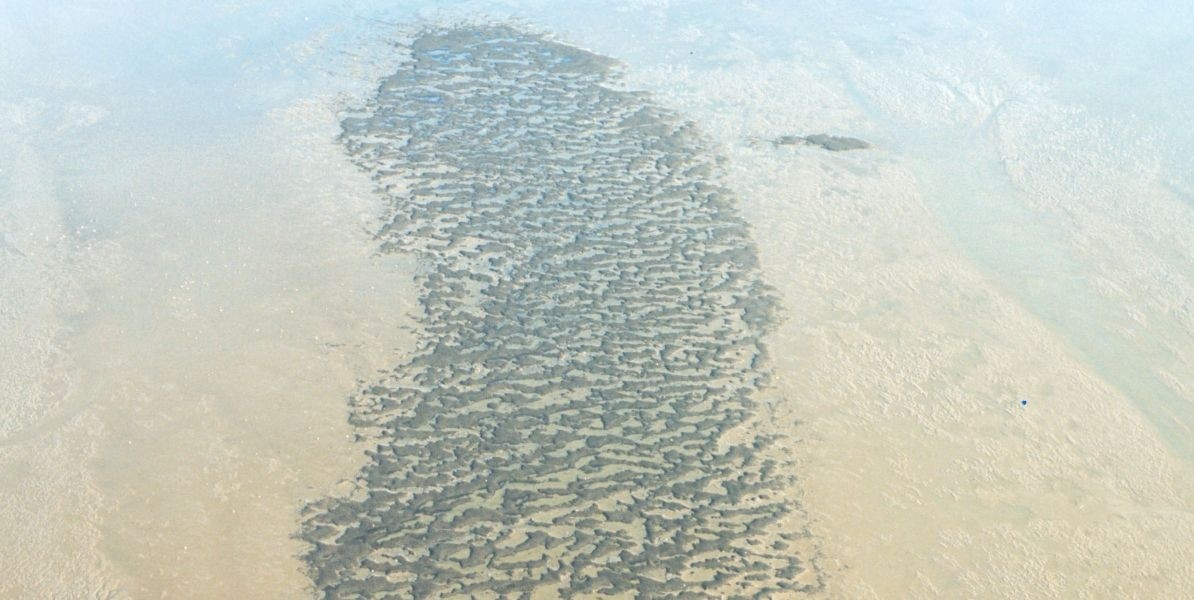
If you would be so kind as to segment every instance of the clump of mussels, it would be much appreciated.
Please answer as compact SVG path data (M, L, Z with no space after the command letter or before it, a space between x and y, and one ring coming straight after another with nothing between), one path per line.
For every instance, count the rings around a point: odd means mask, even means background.
M785 135L771 140L775 146L805 144L833 152L867 149L871 147L869 143L863 140L851 137L835 136L824 134L815 134L806 136Z
M821 585L798 582L807 567L785 536L767 529L793 508L780 494L787 482L760 453L764 440L730 443L723 434L750 416L752 394L765 382L760 337L773 317L773 296L760 280L753 248L725 190L712 182L715 164L691 126L653 105L647 95L614 88L609 59L506 27L474 27L424 32L413 41L411 62L383 81L373 102L343 122L343 142L358 164L372 174L393 209L380 235L383 250L417 253L427 265L419 276L423 338L414 357L354 399L352 422L371 433L374 444L353 495L324 499L309 506L301 536L312 545L306 557L316 591L324 597L469 598L595 597L694 598L766 597Z

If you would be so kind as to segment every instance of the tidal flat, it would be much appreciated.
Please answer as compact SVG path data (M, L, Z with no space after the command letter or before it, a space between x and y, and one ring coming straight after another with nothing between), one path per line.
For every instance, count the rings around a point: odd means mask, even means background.
M0 598L20 598L1189 598L1194 585L1194 221L1191 6L1163 0L1148 8L1063 2L828 3L785 0L738 2L377 1L44 3L16 0L0 7L0 539Z

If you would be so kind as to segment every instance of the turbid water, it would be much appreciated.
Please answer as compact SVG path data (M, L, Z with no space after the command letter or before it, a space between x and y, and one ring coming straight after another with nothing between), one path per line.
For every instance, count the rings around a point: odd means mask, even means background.
M548 2L371 3L340 3L43 6L20 2L0 8L0 296L0 597L22 598L409 597L509 598L598 597L1187 597L1194 584L1194 235L1189 155L1188 8L1006 3L991 9L945 0L928 7L895 4L614 2L591 6Z

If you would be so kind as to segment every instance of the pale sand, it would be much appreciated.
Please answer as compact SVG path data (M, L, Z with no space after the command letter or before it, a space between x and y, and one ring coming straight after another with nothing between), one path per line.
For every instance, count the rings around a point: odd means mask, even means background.
M381 211L368 178L353 166L333 139L339 130L335 103L313 99L273 113L245 140L178 146L130 136L111 157L72 178L71 192L86 200L99 232L73 231L62 223L90 218L13 210L30 221L7 238L25 255L5 254L6 308L17 312L0 321L5 370L5 411L0 449L0 531L9 542L0 548L0 561L11 574L0 579L0 597L306 597L310 583L298 555L305 549L295 534L304 503L335 491L356 473L365 454L346 421L346 399L379 370L398 363L413 344L408 322L415 305L411 259L374 255L371 235ZM66 201L53 195L52 166L30 150L9 196L57 211Z
M36 128L46 122L62 135L76 133L70 123L38 103L0 105L0 185L0 226L9 250L0 250L0 537L6 541L0 547L0 598L102 598L114 590L105 562L99 553L96 527L100 498L84 461L94 453L94 434L101 426L94 417L78 418L76 411L80 396L74 363L69 355L63 316L76 313L83 307L80 285L86 274L69 257L72 251L61 209L53 196L59 181L45 150L37 143ZM52 135L49 143L62 141Z
M775 423L781 432L802 420L785 439L803 477L804 499L821 539L831 594L851 598L941 595L947 597L1103 596L1176 597L1194 581L1190 492L1181 482L1183 465L1170 454L1151 425L1126 398L1090 374L1052 333L988 282L936 232L899 164L873 164L870 174L852 173L846 179L833 160L814 160L807 167L775 173L774 186L746 211L754 223L765 267L794 313L770 340L777 374Z
M801 481L796 495L811 517L830 597L1187 597L1194 586L1194 501L1189 458L1148 415L1149 397L1123 385L1072 320L1046 321L1023 304L1066 291L1056 281L1095 279L1110 304L1099 309L1129 311L1132 340L1115 351L1155 368L1176 399L1190 402L1189 369L1189 217L1153 184L1132 184L1139 162L1099 153L1115 146L1116 132L1036 93L1030 110L997 114L1007 91L970 81L976 70L1013 78L1006 61L957 56L944 74L933 72L941 57L870 65L841 48L833 61L808 52L790 61L749 61L697 73L668 67L642 70L633 80L705 125L725 146L741 212L752 223L767 280L782 293L787 319L768 340L777 379L756 427L778 433ZM1032 275L1043 282L1038 296L1017 296L1016 278L975 264L1033 264L1021 248L958 238L963 234L997 235L1000 214L948 202L975 192L973 185L1021 194L1026 220L1044 221L1059 213L1073 218L1056 225L1066 235L1054 240L1029 239L1090 262L1040 261ZM877 143L874 149L845 154L747 143L793 131L842 131ZM1013 181L951 180L943 163L965 172L972 156L988 151L1004 160ZM1067 139L1027 144L1042 126L1057 127L1059 113L1080 122ZM900 146L918 133L933 136L950 128L975 134L941 138L977 146ZM1061 297L1067 309L1086 307L1086 298ZM838 64L849 84L824 74ZM1001 128L996 142L987 133L996 119ZM942 88L933 75L953 81L955 89ZM1013 81L1018 90L1037 89L1032 82ZM1090 195L1094 188L1110 185L1115 192ZM1053 184L1030 182L1033 174Z
M412 260L374 255L372 237L381 212L368 177L352 165L337 142L339 110L369 91L395 53L367 26L351 36L352 54L340 54L320 35L287 48L314 69L329 70L312 93L223 138L206 133L194 139L158 125L109 127L102 108L35 100L0 106L0 235L0 509L1 598L309 597L310 587L295 535L304 503L337 491L358 471L364 450L346 423L346 398L413 347L408 316L415 307Z
M75 346L88 390L108 431L94 459L98 485L107 502L99 530L121 586L135 597L302 597L310 584L297 558L304 546L294 537L301 508L308 501L333 491L356 472L365 454L346 421L346 400L362 381L398 361L414 343L407 325L414 306L411 260L372 256L368 229L379 215L370 183L333 143L335 113L315 102L274 115L243 154L223 148L175 157L158 148L134 170L147 176L131 183L140 193L165 195L171 204L144 207L143 224L161 233L127 236L107 263L122 265L111 286L94 292L100 303L92 315L81 319Z

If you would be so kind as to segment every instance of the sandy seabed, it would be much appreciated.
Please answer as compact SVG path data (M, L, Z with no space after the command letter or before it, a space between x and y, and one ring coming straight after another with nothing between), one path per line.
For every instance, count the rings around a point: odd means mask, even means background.
M1 452L4 502L0 527L9 541L0 552L8 574L0 580L0 597L303 597L310 584L298 558L304 545L294 537L303 503L331 492L358 468L364 452L345 420L346 399L365 378L396 361L413 343L407 322L414 307L411 260L374 255L367 227L378 217L370 185L331 141L338 128L331 103L310 101L274 113L255 135L253 146L236 141L202 150L153 146L121 156L81 183L101 197L108 185L104 171L123 178L120 188L143 200L121 218L121 229L90 243L64 228L45 235L56 243L38 245L21 235L8 236L22 254L3 255L7 313L2 324L7 399L30 401L6 404ZM38 177L17 173L15 198L27 197ZM68 261L52 253L75 251ZM35 198L56 207L55 197ZM62 288L76 295L61 299Z
M837 49L830 60L820 48L792 59L680 75L667 67L643 74L635 83L660 92L723 141L742 213L752 225L766 279L782 293L785 316L767 341L776 377L757 427L780 435L799 479L799 499L809 513L829 597L1187 597L1194 585L1194 496L1189 449L1190 328L1191 211L1164 186L1140 133L1055 100L1024 73L1006 72L1004 82L985 82L968 64L1007 66L996 48L947 59L937 55L901 64ZM781 133L829 130L878 140L873 149L841 154L755 143ZM1008 103L1005 97L1018 87L1035 95Z
M1194 220L1146 131L1064 100L1049 82L1019 68L1009 49L962 22L967 43L945 47L907 34L897 49L792 41L785 59L770 57L708 23L693 23L648 42L571 26L560 37L626 61L625 84L694 123L724 160L725 179L758 250L761 275L780 297L779 322L765 338L770 383L756 395L755 415L725 437L729 443L775 436L765 453L795 477L786 527L824 597L1188 597L1194 583L1194 497L1189 406L1194 392ZM314 499L347 495L368 449L346 422L348 397L415 350L418 266L408 255L375 253L380 207L374 186L334 142L342 102L324 99L276 110L248 136L195 149L130 136L119 155L65 171L51 149L104 118L103 110L81 105L3 104L0 192L0 443L0 597L301 597L312 592L299 531L301 508ZM846 152L758 141L826 132L866 139L872 147ZM633 45L718 48L706 64L677 65L676 56Z

